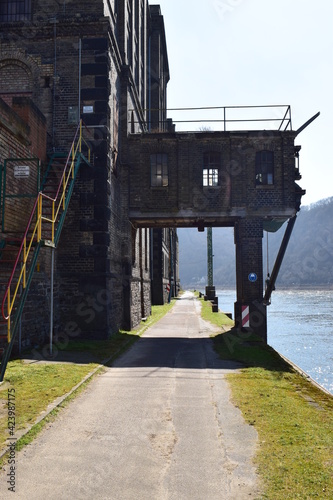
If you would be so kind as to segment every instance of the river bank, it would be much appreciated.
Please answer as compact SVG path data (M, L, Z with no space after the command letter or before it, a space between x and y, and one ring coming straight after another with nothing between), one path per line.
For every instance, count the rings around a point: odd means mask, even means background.
M268 344L297 365L321 386L333 394L333 290L320 288L322 289L288 289L275 291L272 295L272 300L267 312L268 324ZM235 297L235 290L217 289L216 294L219 299L219 310L226 312L231 312L233 316Z

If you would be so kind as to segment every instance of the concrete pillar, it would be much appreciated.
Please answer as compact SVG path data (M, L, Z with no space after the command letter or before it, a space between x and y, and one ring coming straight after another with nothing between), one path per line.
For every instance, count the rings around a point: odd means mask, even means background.
M235 319L237 327L242 329L242 311L245 306L249 306L249 323L248 328L259 335L266 343L267 339L267 331L266 308L262 303L263 295L263 270L262 251L263 221L259 218L252 218L250 219L240 219L235 225L236 265L237 300L235 304Z

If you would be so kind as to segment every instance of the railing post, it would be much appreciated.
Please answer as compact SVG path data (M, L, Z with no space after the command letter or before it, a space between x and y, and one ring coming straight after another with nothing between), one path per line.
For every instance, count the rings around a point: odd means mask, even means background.
M27 259L26 244L26 238L24 239L23 256L23 281L22 285L24 289L26 286L26 263Z
M72 160L70 169L71 169L69 173L71 173L72 177L73 180L74 178L74 168L76 152L75 143L74 141L72 148Z
M8 289L7 300L8 298L8 311L7 336L8 343L10 343L11 337L11 324L10 326L11 318L11 312L10 295L10 286Z
M65 200L66 184L66 175L64 175L63 178L63 198L62 196L63 200L63 211L65 208Z
M79 141L79 151L81 154L82 150L82 118L80 121L80 126Z
M52 201L52 243L54 243L54 231L55 219L54 221L55 217L54 215L55 213L55 203L56 202Z
M54 314L54 263L55 249L51 247L51 276L50 289L51 293L50 302L50 336L49 343L50 355L54 354L53 353L53 336Z
M42 230L41 226L42 224L42 196L40 193L38 197L37 212L37 225L38 223L37 230L37 242L40 242L41 238L41 234Z

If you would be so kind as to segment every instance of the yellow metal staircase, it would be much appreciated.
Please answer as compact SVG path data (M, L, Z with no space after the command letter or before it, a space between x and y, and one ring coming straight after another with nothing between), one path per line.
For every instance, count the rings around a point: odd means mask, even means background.
M28 293L40 249L43 246L56 247L58 243L67 212L75 181L80 165L84 162L90 165L90 148L87 142L83 139L82 128L82 121L78 127L68 155L54 154L51 158L41 188L34 203L24 234L19 238L9 234L5 235L0 244L0 273L3 289L3 295L1 305L0 340L0 351L2 355L0 367L0 382L4 377L5 371L11 354L23 309Z

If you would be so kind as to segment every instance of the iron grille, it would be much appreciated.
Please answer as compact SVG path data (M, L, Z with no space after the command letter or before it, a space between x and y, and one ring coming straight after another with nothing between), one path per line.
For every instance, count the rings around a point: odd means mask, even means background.
M10 22L30 20L31 18L31 0L0 0L0 22Z

